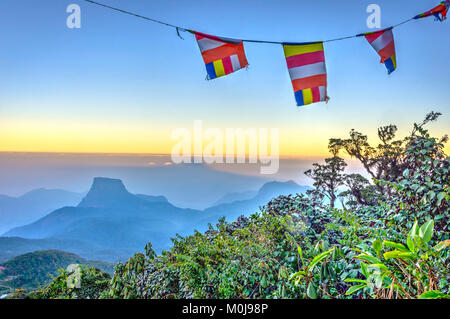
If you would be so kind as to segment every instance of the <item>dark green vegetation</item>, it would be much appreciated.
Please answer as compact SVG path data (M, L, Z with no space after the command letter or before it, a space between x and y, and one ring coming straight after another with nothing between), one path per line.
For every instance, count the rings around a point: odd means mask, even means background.
M109 284L111 280L111 275L91 266L80 265L80 273L79 286L73 285L69 287L69 283L73 284L74 280L72 277L75 273L70 273L65 270L60 270L58 277L53 280L48 286L39 289L26 295L19 291L14 293L13 297L17 298L24 297L32 299L96 299L101 297L109 288Z
M87 265L101 269L106 272L113 273L113 265L105 262L95 261L89 261L74 254L55 250L47 250L45 251L38 251L18 256L0 265L1 269L0 274L0 285L4 292L9 290L22 289L35 289L40 286L51 283L53 277L57 275L59 269L64 268L71 264L82 264Z
M332 156L322 164L316 164L307 174L312 177L316 188L305 195L279 196L261 208L261 212L247 217L242 216L230 224L221 219L218 224L203 233L197 232L189 237L177 236L173 241L173 247L158 256L148 243L144 254L138 253L127 262L116 264L114 276L107 286L92 286L89 297L112 298L449 298L449 198L449 160L442 148L448 137L440 139L430 136L425 126L439 117L439 113L430 113L422 123L415 125L410 135L403 139L395 139L396 127L392 125L379 128L380 144L371 147L366 136L352 129L349 139L331 139L329 146ZM74 298L73 291L64 286L67 274L63 272L51 285L32 294L33 298ZM372 178L371 182L359 174L345 174L345 161L338 156L342 151L359 160ZM343 209L335 208L336 200L341 201Z

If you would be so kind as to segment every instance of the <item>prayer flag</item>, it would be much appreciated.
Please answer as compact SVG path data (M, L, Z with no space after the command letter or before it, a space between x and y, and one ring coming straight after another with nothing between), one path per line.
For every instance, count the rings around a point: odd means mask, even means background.
M309 104L328 100L327 93L327 76L324 52L323 42L315 42L317 43L295 44L291 44L287 43L283 44L283 48L286 59L288 69L292 83L293 88L296 101L298 106L307 105Z
M363 34L371 45L380 56L381 58L381 63L384 63L388 71L388 74L392 73L396 68L397 66L395 48L393 33L392 28L379 31L367 33Z
M207 71L207 78L210 80L232 73L248 66L243 44L242 40L231 39L222 37L213 36L193 31L190 31L195 34L195 36L201 52Z

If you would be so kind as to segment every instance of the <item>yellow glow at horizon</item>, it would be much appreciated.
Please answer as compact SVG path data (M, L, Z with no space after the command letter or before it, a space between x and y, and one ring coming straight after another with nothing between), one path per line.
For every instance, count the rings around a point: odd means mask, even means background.
M114 123L85 123L65 121L51 122L41 122L37 123L30 120L0 121L0 152L53 152L88 153L127 153L150 154L170 154L174 145L177 141L171 140L171 133L174 128L153 125ZM329 138L335 135L331 130L320 130L320 135L304 136L305 128L279 128L279 156L284 157L324 157L329 155L327 146ZM450 145L446 145L445 151L449 153Z

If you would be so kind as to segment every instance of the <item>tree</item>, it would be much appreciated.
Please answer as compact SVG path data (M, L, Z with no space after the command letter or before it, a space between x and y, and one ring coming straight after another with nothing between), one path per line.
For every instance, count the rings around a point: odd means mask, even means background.
M329 148L339 152L342 148L349 155L359 160L370 176L376 180L384 179L393 181L400 175L403 170L401 164L401 155L404 149L402 140L394 140L398 128L394 125L389 125L378 128L378 136L381 142L376 148L369 144L367 136L353 129L349 132L350 138L348 139L331 138L329 142ZM379 193L386 193L386 189L379 185L377 186Z
M339 197L343 198L347 198L348 202L343 204L343 205L347 204L353 207L359 206L375 205L381 197L380 197L375 185L371 184L366 178L359 174L345 174L344 184L348 189L340 193Z
M425 125L438 119L441 113L434 112L430 112L420 124L414 124L414 128L410 135L401 140L395 139L398 128L394 125L389 125L378 128L378 137L381 143L374 147L369 144L367 136L353 129L349 133L350 137L348 139L330 138L328 148L337 154L342 150L352 157L358 159L368 173L374 181L384 180L385 181L394 182L401 178L403 172L408 165L405 161L404 154L408 144L417 137L417 133L421 131ZM391 188L384 187L382 183L376 183L377 190L382 194L387 195L391 195Z
M314 191L325 194L325 196L329 198L330 202L330 207L334 209L335 201L337 197L336 192L338 188L344 184L345 178L344 170L347 165L343 159L335 155L333 157L325 159L325 164L323 165L316 163L313 164L313 169L308 170L304 173L306 175L314 180L314 185L315 189Z
M437 119L441 114L432 112L428 114L423 122L419 124L415 124L412 133L405 140L405 149L402 159L402 165L405 169L395 182L383 181L379 183L385 187L389 187L392 191L392 210L404 218L409 218L411 223L413 218L417 218L421 223L430 217L434 219L439 230L448 229L449 225L448 215L449 209L449 201L450 197L448 189L450 172L450 162L449 158L444 151L444 145L447 141L448 137L437 138L431 137L428 131L424 129L424 125Z

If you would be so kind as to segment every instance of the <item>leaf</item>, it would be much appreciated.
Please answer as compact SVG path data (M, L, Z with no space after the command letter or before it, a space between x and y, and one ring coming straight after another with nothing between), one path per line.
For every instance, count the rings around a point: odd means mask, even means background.
M346 295L350 295L359 290L366 287L368 285L364 284L359 284L361 285L356 285L349 288L345 294Z
M376 238L373 242L373 248L377 255L379 255L380 252L382 248L382 244L381 240L377 239Z
M450 299L450 295L440 292L442 291L436 290L432 290L434 291L428 291L421 294L418 298L421 299Z
M419 232L419 236L423 239L424 243L428 243L431 239L433 235L434 225L434 221L432 220L430 220L428 221L420 227Z
M361 259L370 263L373 264L381 263L381 261L377 258L370 255L366 253L365 254L361 254L355 257L356 258Z
M396 250L392 251L391 251L384 253L383 257L387 260L394 258L403 259L414 259L414 254L411 252L404 252Z
M437 203L438 207L441 203L442 199L444 199L446 195L446 193L444 192L440 192L439 194L438 192L437 198L438 202Z
M407 170L404 170L402 175L406 178L408 178L410 174L410 173L409 169L405 169Z
M298 247L298 253L300 257L302 264L303 266L304 264L303 256L302 252L302 249L300 245L296 246Z
M414 252L415 250L415 238L417 231L417 229L418 221L416 220L407 237L407 245L410 251Z
M351 283L355 282L362 283L364 283L365 285L366 281L365 280L357 279L346 279L343 281Z
M317 299L317 293L316 288L312 282L310 282L307 288L307 293L308 297L310 297L312 299Z
M369 273L367 269L367 265L363 262L361 262L361 270L363 275L367 278L369 277Z
M267 279L266 276L263 276L260 282L261 287L264 288L264 289L268 287Z
M408 252L408 250L403 244L397 243L390 241L383 241L383 245L386 246L393 248L394 248L401 251Z
M333 248L314 257L314 258L311 262L309 266L310 271L312 271L315 266L329 255L335 249L333 246Z
M437 252L438 252L448 247L449 245L450 247L450 239L448 240L442 241L440 242L436 245L435 245L433 249Z

